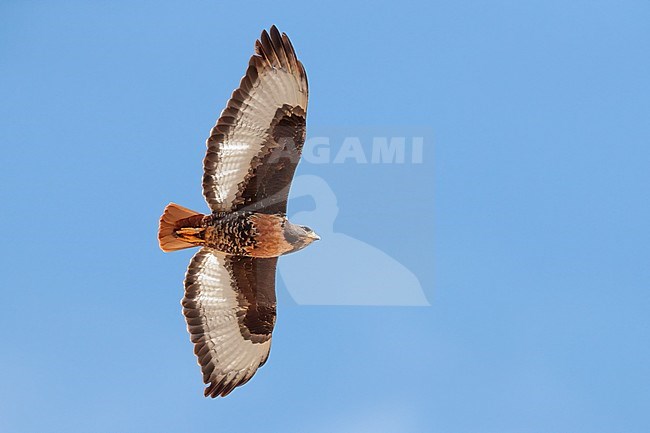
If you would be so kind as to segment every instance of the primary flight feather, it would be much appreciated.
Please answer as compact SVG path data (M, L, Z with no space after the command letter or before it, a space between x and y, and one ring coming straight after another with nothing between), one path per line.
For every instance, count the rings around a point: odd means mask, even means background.
M310 228L293 224L286 219L288 192L301 153L305 138L308 85L304 67L297 57L289 38L273 25L268 33L265 29L255 44L255 53L251 58L245 75L231 97L207 140L207 153L204 160L203 193L212 213L205 215L172 203L166 207L160 221L158 237L161 249L166 252L195 247L201 247L191 260L185 277L185 295L181 303L206 388L204 394L211 397L226 396L236 387L245 384L268 359L276 314L275 275L278 256L302 249L319 238Z

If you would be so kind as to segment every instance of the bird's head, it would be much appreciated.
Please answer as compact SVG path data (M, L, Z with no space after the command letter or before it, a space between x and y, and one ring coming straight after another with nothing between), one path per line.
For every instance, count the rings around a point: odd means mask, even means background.
M293 249L287 252L294 252L304 248L313 242L321 238L309 227L290 223L288 220L284 226L284 237L289 244L293 246Z

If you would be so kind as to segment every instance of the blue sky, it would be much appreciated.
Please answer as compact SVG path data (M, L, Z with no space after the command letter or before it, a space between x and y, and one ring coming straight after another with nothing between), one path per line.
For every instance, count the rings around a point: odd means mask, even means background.
M0 430L15 432L148 432L263 430L290 432L647 432L650 426L647 404L650 399L650 203L647 196L650 183L650 4L641 1L335 2L251 2L221 6L216 2L24 2L0 0L0 114L2 229L0 344ZM310 78L309 135L360 136L367 152L369 136L425 136L422 163L364 164L352 159L337 163L302 163L297 174L321 178L335 195L339 214L327 230L384 253L416 276L430 307L303 305L288 284L325 288L317 272L343 275L373 268L399 292L401 279L365 254L352 255L343 245L338 260L319 260L318 244L300 253L303 273L278 283L279 313L270 360L247 385L222 400L206 400L180 309L183 274L192 252L162 254L155 239L159 214L170 200L205 212L199 188L205 137L245 69L255 38L273 23L290 35ZM290 214L324 222L315 199L308 196L292 200Z

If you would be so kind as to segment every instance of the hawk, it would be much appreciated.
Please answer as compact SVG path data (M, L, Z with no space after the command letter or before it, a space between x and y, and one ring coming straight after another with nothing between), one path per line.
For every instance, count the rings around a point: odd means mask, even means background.
M222 112L207 141L207 153L203 162L203 194L212 213L205 215L172 203L166 207L160 220L158 237L160 248L166 252L193 247L201 247L190 261L184 282L185 293L181 303L195 353L202 371L206 397L226 396L235 388L246 383L268 359L276 316L275 275L278 257L302 249L319 238L309 227L292 224L286 217L288 193L305 139L308 86L305 68L297 58L289 38L273 25L268 33L265 29L255 44L255 53L250 59L247 71Z

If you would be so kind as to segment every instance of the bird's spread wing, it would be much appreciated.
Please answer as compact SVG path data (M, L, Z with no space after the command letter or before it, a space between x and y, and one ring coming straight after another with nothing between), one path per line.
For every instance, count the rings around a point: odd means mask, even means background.
M246 383L265 362L269 354L272 334L276 316L275 277L277 258L255 258L224 255L209 248L202 248L191 260L185 280L185 295L182 301L183 311L202 373L206 384L205 395L213 397L227 395L236 387Z
M290 184L304 144L308 89L307 77L303 65L297 58L294 50L286 34L281 34L274 25L267 34L265 30L255 45L255 54L251 57L247 71L222 113L207 142L208 149L204 162L203 193L212 211L231 211L245 208L266 213L286 212L286 203Z

